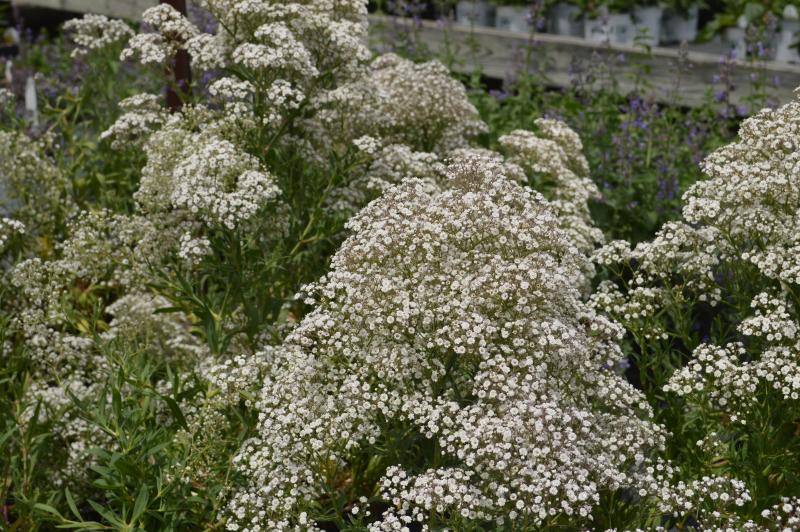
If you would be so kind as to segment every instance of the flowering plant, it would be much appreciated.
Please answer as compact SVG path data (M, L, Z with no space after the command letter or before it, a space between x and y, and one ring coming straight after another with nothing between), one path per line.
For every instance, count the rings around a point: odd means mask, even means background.
M654 238L608 243L591 213L603 187L594 184L585 142L563 121L552 118L485 124L463 85L438 61L414 62L394 54L374 55L366 46L366 4L359 0L203 0L206 24L162 4L144 12L141 30L93 15L68 24L75 46L59 51L98 76L79 88L48 92L39 127L16 115L13 91L4 91L0 157L0 323L0 527L144 530L494 530L678 528L764 530L797 525L798 313L798 161L800 101L744 121L740 139L704 159L708 178L687 190L682 220L665 223ZM634 97L615 115L631 132L618 145L640 141L657 109ZM170 85L170 110L146 74L161 80L185 51L193 57L194 82Z
M595 297L596 304L625 325L637 345L636 363L640 380L653 400L667 400L672 407L663 412L668 427L679 434L706 434L698 444L709 452L699 460L725 460L753 484L772 488L760 492L761 508L777 501L778 494L796 490L796 478L785 468L799 457L791 435L798 412L797 340L798 316L796 247L798 126L800 102L796 101L775 110L765 110L743 122L739 140L711 154L702 165L710 179L696 183L684 196L683 221L665 225L652 241L631 248L624 243L615 242L595 253L596 260L615 271L616 282L604 281ZM761 442L755 446L741 445L744 440ZM671 393L683 398L679 403L670 399Z

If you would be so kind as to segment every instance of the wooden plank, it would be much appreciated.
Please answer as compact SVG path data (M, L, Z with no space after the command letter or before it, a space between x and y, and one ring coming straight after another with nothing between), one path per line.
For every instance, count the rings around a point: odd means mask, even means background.
M14 4L20 7L36 7L81 13L91 12L108 16L133 20L138 20L144 10L157 4L157 0L13 0Z
M530 35L483 27L465 27L426 20L370 15L370 41L372 48L387 50L386 43L402 42L425 46L437 56L446 58L446 63L455 71L468 74L478 72L490 78L506 79L521 69L540 73L551 86L568 87L574 81L576 71L596 71L596 86L609 85L613 77L621 90L626 92L635 89L637 78L650 86L660 100L674 102L677 93L681 104L696 105L703 103L721 71L722 55L690 50L682 52L677 48L653 47L647 55L640 47L592 43L582 38L545 34ZM753 79L764 81L769 96L779 105L792 100L794 88L800 86L800 66L786 63L770 62L759 63L731 61L727 70L734 88L731 92L731 101L737 105L745 105L755 92ZM679 64L686 66L679 70Z
M678 75L681 52L676 48L653 47L648 55L638 47L619 45L599 45L580 38L547 34L537 34L533 36L484 27L471 28L426 20L370 15L370 40L374 49L383 49L399 37L425 46L438 56L450 58L448 66L461 73L479 72L491 78L504 79L522 70L540 73L551 86L566 87L571 85L577 71L593 71L596 86L608 86L613 82L625 93L637 87L637 81L648 83L661 101L674 102L676 93L681 104L698 105L704 102L721 70L721 55L692 49L682 57L687 70ZM800 86L800 65L774 62L756 63L733 61L728 72L733 86L729 99L736 105L745 105L754 93L753 79L761 80L776 105L792 100L794 88ZM138 18L144 9L156 4L158 0L14 0L18 6L46 7L79 12L89 11L126 18Z

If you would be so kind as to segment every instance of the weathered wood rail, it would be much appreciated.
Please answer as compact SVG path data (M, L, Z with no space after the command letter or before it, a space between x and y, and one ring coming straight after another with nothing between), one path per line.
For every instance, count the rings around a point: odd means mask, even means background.
M537 72L553 87L567 87L572 83L576 70L593 70L598 83L610 83L612 78L622 91L632 90L638 81L647 83L664 101L675 101L676 94L682 104L697 105L705 101L708 92L721 70L721 54L692 49L681 58L681 51L676 48L653 47L648 55L635 46L613 45L599 45L580 38L543 34L532 36L484 27L465 27L433 21L375 15L370 15L370 42L375 49L386 49L388 43L397 42L397 36L411 37L439 56L450 58L449 64L455 71L468 74L478 72L490 78L503 79L524 67ZM733 88L729 95L734 104L744 104L754 91L753 79L760 80L776 103L785 103L791 100L794 88L800 86L800 66L786 63L736 61L727 69ZM157 4L159 0L13 0L17 6L41 7L76 12L94 12L122 18L138 19L145 8ZM681 62L686 68L678 69Z
M138 20L144 10L157 4L159 0L11 0L16 5L22 7L35 7L83 13L88 12L101 14L114 17Z
M545 77L549 85L567 88L573 81L575 69L594 69L602 79L597 83L610 82L611 74L623 91L635 88L637 76L655 90L662 99L672 101L677 92L682 104L697 105L703 102L721 68L722 55L694 50L687 51L682 59L680 49L655 47L646 55L641 48L633 46L595 44L581 38L544 34L530 35L483 27L465 27L424 20L372 15L370 19L370 43L377 48L402 39L422 44L439 57L450 57L450 66L457 72L469 74L477 72L491 78L503 79L526 66ZM794 88L800 86L800 65L772 62L733 61L728 70L734 88L730 93L733 104L744 104L754 91L753 78L767 84L767 93L780 104L792 100ZM686 65L678 76L679 63Z

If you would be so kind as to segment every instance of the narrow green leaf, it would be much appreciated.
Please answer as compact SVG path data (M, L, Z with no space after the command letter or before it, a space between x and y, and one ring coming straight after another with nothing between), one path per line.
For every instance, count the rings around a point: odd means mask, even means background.
M2 446L9 437L17 430L17 426L15 425L14 425L0 437L0 446Z
M115 387L112 391L112 407L116 418L117 423L122 420L122 402L120 393L118 388Z
M131 519L131 525L133 525L138 518L143 514L147 507L148 502L149 498L149 493L147 488L144 484L140 490L134 504L133 511Z
M72 495L69 489L65 487L65 494L68 505L74 516L80 520L83 520L82 516L79 511Z
M126 526L115 514L94 501L88 500L89 505L101 516L107 521L111 524L117 527L122 528Z
M162 396L163 399L167 404L171 412L181 426L183 428L188 430L188 426L179 406L175 400L170 397L166 396Z
M89 522L71 522L67 524L58 525L56 528L61 529L88 530L89 531L106 530L110 528L98 522L91 521Z
M58 510L51 506L43 503L35 503L33 507L41 511L45 512L63 519L63 518Z

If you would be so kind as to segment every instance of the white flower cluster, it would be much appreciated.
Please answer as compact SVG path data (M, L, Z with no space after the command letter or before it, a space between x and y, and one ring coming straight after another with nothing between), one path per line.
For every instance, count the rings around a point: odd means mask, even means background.
M255 91L253 84L248 81L239 79L232 77L223 77L213 82L209 87L209 93L213 96L226 100L237 101L244 101L252 97Z
M111 445L110 438L75 411L73 398L95 402L103 391L102 379L111 369L97 342L124 342L174 360L204 357L208 353L204 343L194 335L191 320L182 313L163 314L156 311L172 306L165 298L141 290L149 276L148 266L157 264L165 252L155 227L143 218L98 211L83 213L67 227L68 238L56 246L55 257L47 260L37 257L26 259L14 265L9 274L10 296L4 303L12 311L11 329L30 356L31 386L26 390L27 420L39 409L39 421L51 420L54 434L65 450L66 466L53 481L59 483L86 475L90 447ZM85 315L87 307L101 311L91 324Z
M379 140L367 135L353 141L363 159L363 172L352 178L346 186L336 188L329 194L327 204L330 209L351 215L357 212L371 200L376 198L390 188L406 179L414 178L424 180L432 190L437 189L444 176L444 164L436 154L425 152L416 152L407 146L400 144L393 144L383 147Z
M351 179L331 192L327 204L332 210L353 214L392 185L408 178L421 178L435 186L444 179L444 163L464 156L475 157L479 154L500 163L504 159L497 153L472 147L471 138L486 128L468 98L464 86L450 76L446 68L437 61L418 64L388 53L375 59L364 74L345 84L320 94L308 103L315 115L302 122L304 138L312 139L312 159L326 160L325 153L337 150L340 142L356 147L360 171ZM507 163L505 173L524 180L524 171Z
M159 96L151 94L143 93L122 100L119 105L124 112L109 129L101 133L100 139L111 139L112 147L116 149L133 146L140 147L142 139L146 138L148 134L160 127L167 120L167 112L161 105Z
M275 354L276 348L267 347L261 351L250 355L238 355L221 362L212 361L203 371L204 377L215 389L219 396L218 400L226 404L236 404L244 395L249 407L254 402L251 398L257 396L265 377L270 371L270 367L275 361Z
M717 244L720 260L744 260L753 263L766 278L800 285L800 256L796 252L800 243L798 232L800 225L800 108L800 90L797 96L794 101L775 110L766 109L742 123L738 140L712 153L703 163L703 169L710 179L696 183L685 195L684 218L691 224L702 224L716 229L720 240L732 243L730 247ZM734 245L744 243L744 248Z
M10 216L24 224L28 233L33 235L44 234L51 234L64 217L71 215L75 209L74 202L67 192L69 184L67 179L47 154L49 147L46 140L34 141L24 134L8 131L0 131L0 190L4 191L0 199L0 213L4 216Z
M243 66L255 71L288 71L301 78L312 78L317 77L319 73L308 50L297 40L291 30L282 23L271 23L260 27L253 36L266 44L252 43L244 43L234 50L232 59L235 64Z
M232 143L226 140L201 134L190 135L187 141L194 149L182 160L177 163L174 172L175 186L170 199L175 208L184 209L192 213L207 216L219 224L232 229L249 220L264 205L276 199L281 194L274 177L260 166L258 159L240 150Z
M674 487L670 487L664 495L661 504L662 511L668 512L674 516L696 516L699 530L734 530L740 527L739 518L733 513L726 511L732 508L742 507L751 501L751 497L743 481L721 477L706 476L690 482L679 481Z
M202 48L209 47L223 62L243 60L256 70L266 69L268 77L280 72L292 71L302 77L326 74L338 76L353 70L357 64L369 58L370 54L365 45L366 29L366 2L362 0L335 0L284 2L265 0L203 0L200 4L215 17L224 31L212 37L195 38L192 44L194 53L202 57L211 57L213 53L206 53Z
M262 118L264 125L277 126L280 122L281 115L287 112L297 111L305 100L305 94L300 90L285 80L278 79L274 81L265 94L265 99L272 111Z
M96 14L86 14L82 18L72 19L66 22L62 28L66 31L72 33L71 37L77 46L72 52L72 58L84 56L92 51L102 49L115 44L127 42L134 35L134 31L123 21Z
M750 306L756 311L754 315L745 319L738 328L743 335L753 337L762 337L769 343L779 343L783 341L793 343L797 334L798 324L795 317L790 314L792 304L784 297L771 295L763 291L754 297Z
M679 395L695 396L700 402L704 400L721 409L730 413L730 417L733 422L745 422L744 416L759 396L758 392L762 384L772 388L779 392L784 400L800 400L800 366L797 355L800 345L796 344L789 346L769 346L761 352L757 361L747 361L748 351L742 343L732 343L722 347L704 343L694 351L692 360L684 367L677 371L665 387L665 391L672 391Z
M469 147L468 140L486 129L486 125L480 119L476 110L467 97L465 87L451 76L447 68L439 62L414 63L393 54L385 54L375 59L365 75L323 94L312 103L318 109L311 133L324 146L326 136L354 140L367 135L381 139L385 145L403 144L417 151L443 153L462 147Z
M76 292L90 298L141 286L147 278L147 261L156 261L162 251L158 250L158 240L152 225L142 218L117 215L104 211L83 214L69 226L70 238L59 245L58 259L46 260L37 257L18 262L10 272L11 285L16 289L15 303L19 311L15 317L15 325L24 335L32 359L42 370L69 373L68 368L80 368L86 366L85 357L92 359L93 355L83 349L92 342L82 335L92 332L80 329L83 324L72 324L71 317Z
M193 237L191 233L184 233L180 239L178 253L178 257L184 261L187 265L192 266L197 264L211 253L211 244L208 238L204 237Z
M428 471L414 473L401 462L388 469L380 484L382 497L391 505L373 530L394 530L448 515L463 522L503 524L517 519L539 525L554 516L567 515L588 524L601 490L633 487L644 495L659 493L671 469L650 459L663 444L664 432L650 421L651 412L643 396L609 368L622 358L619 327L591 311L580 299L581 257L544 198L509 179L484 158L472 157L451 164L443 190L433 193L424 181L410 179L367 206L348 223L353 233L332 260L332 272L310 290L317 305L273 356L257 405L260 412L259 435L244 444L235 463L248 482L229 502L229 530L315 529L305 511L323 493L329 469L343 467L362 444L392 445L390 427L399 423L418 438L435 442Z
M280 194L275 178L263 167L258 159L244 151L232 142L210 132L191 132L186 129L186 121L180 118L168 124L152 136L147 144L148 162L142 172L141 185L135 196L141 206L147 213L183 212L188 219L206 220L231 229L236 228L247 222L264 206L275 202Z
M669 295L658 287L642 286L630 287L624 295L612 281L602 281L591 295L591 302L594 307L602 310L624 324L628 330L641 334L645 339L667 339L668 333L652 321L660 303ZM606 246L593 257L599 255L606 257L612 248Z
M24 224L16 220L9 218L0 217L0 253L3 253L5 247L10 243L12 239L25 234L26 229Z
M770 529L782 532L790 532L800 529L800 497L795 497L791 498L787 497L783 497L780 502L769 509L762 511L761 515L766 521L770 522Z
M707 402L731 414L733 421L745 422L744 415L762 390L775 389L785 401L800 399L800 343L796 340L799 324L796 291L800 281L800 106L800 91L795 101L775 110L766 109L742 123L739 140L716 151L706 158L702 166L709 179L697 183L685 193L684 221L665 224L653 241L640 244L633 250L615 242L594 254L596 261L622 272L631 269L625 293L612 283L605 283L594 297L595 304L626 325L629 330L646 338L664 335L662 323L652 317L699 304L723 307L719 312L729 312L730 308L739 310L730 326L744 336L743 341L720 346L704 344L696 348L690 361L675 373L665 390L692 397L701 403ZM746 302L752 300L750 314L746 310Z
M560 220L561 225L581 252L588 255L604 240L602 231L593 225L587 201L600 197L599 191L590 178L588 163L582 152L582 142L577 134L562 122L550 119L536 119L535 124L539 135L529 131L518 130L499 138L499 143L511 162L519 165L529 177L532 186L547 196ZM591 272L587 264L587 273Z
M100 335L104 341L112 341L119 338L130 339L140 339L147 343L146 347L161 356L188 359L198 359L207 354L207 346L196 336L192 334L193 325L185 314L177 312L166 314L157 312L162 309L170 308L172 304L164 297L141 291L134 291L119 298L105 309L105 313L111 316L108 330Z
M199 34L199 30L185 17L169 4L163 3L145 10L142 16L142 21L154 31L150 33L141 33L134 35L121 55L121 60L138 59L142 64L163 65L172 59L178 50L186 48L188 41Z
M732 250L737 254L743 251L743 259L752 262L766 277L800 285L800 260L797 253L800 197L800 90L797 96L794 101L775 110L766 109L742 123L738 140L712 153L703 163L703 169L710 179L696 183L686 194L684 216L688 223L708 225L717 228L722 238L731 242L757 242L743 250Z
M546 196L557 215L561 227L578 250L587 255L603 240L602 232L592 224L587 201L598 195L597 188L588 177L588 165L581 151L582 145L577 135L563 123L553 120L537 120L538 135L528 131L519 130L501 140L508 157L494 151L471 147L463 147L440 153L415 151L405 144L388 144L367 134L352 141L364 159L364 172L353 179L346 186L335 189L331 194L329 204L333 209L352 213L393 186L408 178L423 179L433 190L446 180L444 168L447 163L465 162L469 161L488 167L518 183L529 185ZM587 282L593 272L591 261L585 260L583 268ZM469 139L463 138L461 143L466 143Z
M49 384L41 380L32 382L27 390L24 399L29 407L23 412L22 421L27 424L33 420L34 414L38 414L36 421L40 423L49 422L53 437L53 443L62 445L64 457L64 467L53 471L52 483L56 486L73 486L78 481L88 481L89 466L93 465L94 459L89 450L94 447L112 448L113 438L85 419L73 408L76 399L80 401L92 400L102 393L102 385L96 381L92 382L82 376L64 374L57 385ZM102 370L108 368L95 368L94 373L95 377ZM56 444L51 449L59 449ZM56 458L50 455L49 459Z
M363 152L368 155L375 155L381 147L381 142L377 139L373 137L368 135L363 136L353 140L353 144L355 145L357 149Z
M366 34L366 3L360 0L308 2L296 2L205 0L201 5L217 18L217 34L205 34L166 4L146 10L143 21L150 32L136 35L122 56L161 65L182 48L191 52L194 69L210 68L228 70L228 75L210 82L209 92L221 106L185 105L181 113L169 115L148 94L125 100L125 114L104 134L115 146L130 145L130 141L143 139L147 159L136 198L143 211L158 225L174 227L197 222L233 229L241 227L266 205L276 206L280 190L265 163L273 146L296 150L303 143L293 133L307 113L302 104L342 82L361 76L370 54L363 39ZM308 161L326 161L327 152Z

